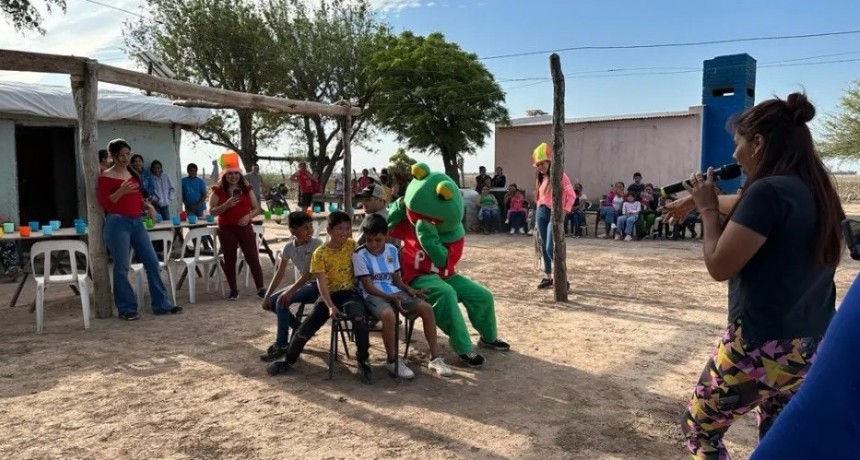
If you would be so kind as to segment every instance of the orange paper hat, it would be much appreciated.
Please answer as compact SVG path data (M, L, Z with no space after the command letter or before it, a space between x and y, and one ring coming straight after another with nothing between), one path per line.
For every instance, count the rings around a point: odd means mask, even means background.
M236 172L243 173L241 157L236 152L232 151L228 151L221 154L219 160L219 165L222 170L221 175L225 174L228 172Z
M533 165L536 165L541 162L546 161L552 161L552 153L550 147L546 143L542 143L536 147L532 153Z

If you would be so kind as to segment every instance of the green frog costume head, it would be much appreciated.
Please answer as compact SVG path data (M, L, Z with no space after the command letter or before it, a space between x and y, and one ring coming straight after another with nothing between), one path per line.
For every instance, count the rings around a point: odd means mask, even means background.
M432 172L426 164L418 163L411 167L413 179L407 187L403 200L392 204L389 219L389 228L393 228L406 217L414 225L425 228L429 225L435 227L434 233L438 233L441 242L450 242L462 238L465 234L465 229L463 225L464 209L463 200L458 186L446 174L438 172Z

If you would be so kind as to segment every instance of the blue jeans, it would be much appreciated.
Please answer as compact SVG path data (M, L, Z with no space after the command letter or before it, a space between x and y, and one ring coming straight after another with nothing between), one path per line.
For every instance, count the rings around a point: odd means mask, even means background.
M578 210L566 214L564 223L565 233L574 233L578 235L580 232L580 227L585 226L585 214L583 210Z
M541 251L544 267L544 272L548 275L552 273L553 244L551 218L551 211L548 207L541 205L536 209L536 226L540 236L541 242Z
M484 227L485 231L493 231L497 230L500 217L500 212L498 208L490 209L482 208L478 210L478 218L482 223Z
M289 305L283 305L279 302L280 296L288 290L287 287L272 294L270 303L274 306L277 319L277 328L275 346L281 348L286 347L288 343L289 333L289 329L294 321L294 315L289 311ZM316 282L311 282L298 289L290 299L290 304L302 303L307 304L314 304L319 299L319 291Z
M623 230L624 234L632 237L634 234L635 225L639 217L639 213L621 216L618 217L617 226L619 230Z
M149 287L153 313L165 313L170 311L174 306L169 299L164 285L160 277L160 266L153 245L140 218L131 218L115 214L109 214L105 220L104 227L104 242L113 260L113 275L114 301L119 314L128 314L137 313L138 309L137 300L131 285L128 280L130 250L133 249L145 269Z
M599 207L599 219L603 219L605 223L605 232L608 236L611 230L611 226L616 220L616 216L617 212L614 207L610 206Z
M162 219L165 221L170 221L171 217L170 215L169 206L160 207L158 206L154 206L157 213L161 215Z

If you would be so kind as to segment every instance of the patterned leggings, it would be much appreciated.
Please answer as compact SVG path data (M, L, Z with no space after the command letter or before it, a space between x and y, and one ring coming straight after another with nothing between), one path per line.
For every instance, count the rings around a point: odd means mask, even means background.
M730 456L722 441L723 436L736 419L754 409L756 413L760 440L801 384L813 361L821 337L813 337L767 341L759 344L745 343L742 337L740 320L728 327L708 361L690 400L682 421L682 430L686 440L686 447L694 459L713 460L729 460Z
M0 243L0 265L3 272L13 267L18 267L18 258L17 251L16 247L14 243Z

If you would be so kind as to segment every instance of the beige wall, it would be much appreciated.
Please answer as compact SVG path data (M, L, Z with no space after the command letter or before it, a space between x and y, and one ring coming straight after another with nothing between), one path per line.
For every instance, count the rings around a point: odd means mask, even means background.
M619 180L629 184L635 171L642 172L645 183L652 183L657 187L678 181L699 168L701 145L701 118L697 108L691 108L691 115L681 116L583 122L569 122L565 127L565 169L571 180L581 182L589 199L597 198L608 192L610 184ZM535 178L531 160L531 152L541 141L552 145L551 124L536 126L495 127L495 166L503 166L508 184L514 183L528 191L529 197L533 196Z

